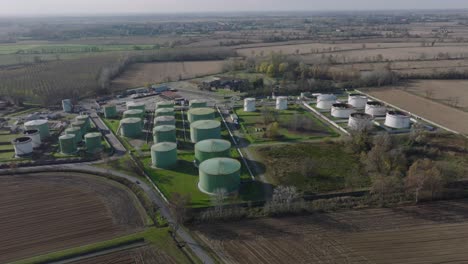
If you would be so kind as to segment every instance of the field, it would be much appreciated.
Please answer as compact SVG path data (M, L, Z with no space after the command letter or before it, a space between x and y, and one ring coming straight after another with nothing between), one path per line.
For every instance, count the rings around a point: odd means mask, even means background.
M200 239L209 245L225 263L466 263L468 259L468 245L465 240L468 233L468 200L460 200L448 202L438 202L425 205L401 207L390 209L370 209L311 215L303 217L290 217L262 219L211 225L194 226Z
M463 110L468 111L468 81L462 80L421 80L410 83L406 91L423 97L428 97L433 100L447 104L452 104L457 103L456 107L462 108ZM454 101L456 97L456 102Z
M405 110L453 130L464 134L468 133L468 123L464 121L468 119L468 113L440 103L403 91L401 87L394 87L392 88L373 88L365 90L371 95L383 101L387 102Z
M140 87L148 83L152 84L193 78L219 73L222 71L224 61L189 61L187 62L173 62L151 63L140 63L132 65L119 77L113 80L112 85L113 88L118 90L136 87Z
M256 143L269 142L278 140L283 141L289 141L308 140L330 136L334 136L336 133L319 120L314 117L310 112L298 106L289 106L289 110L279 111L277 112L278 116L277 119L280 126L278 131L280 136L277 140L264 137L266 126L260 109L255 112L244 112L243 109L237 109L236 113L243 129L251 143Z
M0 262L7 262L46 253L110 239L142 230L145 224L145 219L142 213L143 209L136 205L136 198L121 186L103 179L76 173L64 175L60 173L49 173L19 176L1 176L0 189L2 196L0 207L0 234Z

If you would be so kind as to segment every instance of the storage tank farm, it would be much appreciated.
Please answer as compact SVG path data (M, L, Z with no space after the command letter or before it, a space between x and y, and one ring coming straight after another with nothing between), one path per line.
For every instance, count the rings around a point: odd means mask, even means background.
M73 154L77 152L77 148L74 135L73 135L66 134L59 137L59 142L61 153L66 155Z
M215 119L215 110L212 108L202 107L204 108L193 108L189 110L188 110L187 114L188 118L188 121L191 123L201 120L211 120Z
M201 120L190 124L190 130L191 142L196 143L203 140L210 139L219 139L221 136L221 124L219 121L213 120Z
M75 128L79 128L81 130L81 134L83 135L86 134L87 130L86 127L86 123L83 121L75 121L71 123L71 127Z
M172 125L161 125L153 128L153 139L154 143L168 142L172 142L175 143L176 141L176 127Z
M43 140L49 137L50 136L50 132L48 124L48 121L43 119L38 119L40 120L35 120L29 121L24 124L25 130L30 130L35 129L39 130L41 140Z
M88 115L79 115L75 117L76 122L77 121L80 121L85 122L85 127L87 132L91 127L91 124L90 119Z
M247 112L255 112L256 110L256 99L254 98L245 98L244 101L244 111Z
M285 96L278 96L276 99L276 109L279 110L287 110L288 108L288 98Z
M214 158L203 161L199 166L199 181L198 186L201 191L208 194L214 194L217 190L222 189L229 193L233 192L238 191L240 184L240 175L241 165L239 161L235 159L229 158Z
M353 130L357 131L370 130L372 127L372 116L364 113L352 113L349 118L348 123L348 127Z
M170 101L160 101L162 102L157 102L156 105L156 109L165 108L174 108L174 103Z
M146 111L146 107L144 103L140 102L139 102L130 101L126 103L127 110L130 110L137 109L144 111L142 112Z
M104 117L108 119L117 117L118 113L117 114L117 109L116 105L112 104L109 104L104 106Z
M39 130L35 129L30 129L32 130L26 130L23 132L24 136L29 137L31 138L32 142L33 148L38 148L40 147L42 143Z
M82 140L82 133L80 128L78 127L70 127L66 129L65 130L65 134L73 135L75 136L75 140L76 144L80 143Z
M213 158L226 157L230 157L230 152L231 144L229 141L221 139L206 139L208 140L203 140L195 144L195 158L197 165L204 161Z
M367 96L357 93L353 93L348 95L348 104L352 105L355 109L365 109L366 105L366 104L368 100Z
M374 117L377 117L386 116L387 111L387 107L382 103L377 101L368 101L366 104L365 109L365 113L370 115Z
M132 138L139 138L142 134L142 122L141 118L125 118L120 121L120 134L125 137Z
M343 103L334 103L336 104L332 104L331 113L332 116L338 118L349 118L352 113L356 112L356 111L351 105Z
M84 136L86 149L86 152L91 153L97 153L101 151L102 151L102 139L101 141L102 136L101 133L95 132L91 132L93 133L88 133Z
M394 110L392 110L387 112L384 125L391 128L400 129L405 129L410 128L410 115L406 113L400 111Z
M29 137L18 137L20 138L13 139L12 142L15 152L15 157L22 157L31 155L33 152L33 146L32 139Z
M175 126L176 124L176 120L174 116L158 116L160 117L155 117L153 121L154 125L154 126L165 125L171 125Z
M73 110L73 105L71 99L65 99L63 100L62 101L62 105L63 111L67 113L71 113Z
M173 167L177 165L177 147L176 143L170 142L162 142L160 143L154 144L151 148L151 154L152 166L158 168L164 169L168 169Z
M202 108L207 107L207 101L203 99L194 99L189 101L189 107L192 108Z
M155 117L166 116L175 116L175 113L174 108L159 108L155 110Z
M318 96L317 97L317 103L316 107L319 109L325 110L329 110L331 109L333 104L336 103L337 99L337 98L335 95L331 94L322 94Z

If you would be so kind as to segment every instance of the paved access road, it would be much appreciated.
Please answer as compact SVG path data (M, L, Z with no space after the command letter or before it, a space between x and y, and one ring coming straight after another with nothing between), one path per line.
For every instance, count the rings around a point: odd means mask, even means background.
M115 150L115 154L119 155L124 155L127 151L126 149L118 139L109 129L103 122L96 112L94 112L89 115L91 119L100 131L108 131L104 133L103 133L106 138Z

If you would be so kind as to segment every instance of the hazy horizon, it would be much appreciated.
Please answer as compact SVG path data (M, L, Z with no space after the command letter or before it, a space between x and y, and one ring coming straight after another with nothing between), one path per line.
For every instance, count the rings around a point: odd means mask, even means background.
M251 1L247 0L227 1L205 0L192 1L170 0L101 0L97 1L85 0L71 2L58 0L15 0L14 2L9 0L0 0L2 7L0 10L0 15L9 16L40 15L100 15L143 13L170 13L205 13L222 12L226 13L237 12L259 12L266 11L275 12L282 11L286 12L303 11L356 11L387 10L446 9L463 9L468 8L468 1L464 0L447 0L443 1L437 0L396 0L392 1L372 0L331 0L327 1L309 0L293 0L287 1L279 0L261 1L263 0Z

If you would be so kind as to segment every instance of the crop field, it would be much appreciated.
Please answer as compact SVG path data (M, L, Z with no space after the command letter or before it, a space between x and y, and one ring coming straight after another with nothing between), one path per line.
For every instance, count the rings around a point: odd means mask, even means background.
M195 226L195 231L199 238L210 246L225 263L415 263L466 263L468 259L468 245L465 240L468 233L468 200L438 202L424 205L401 207L390 209L369 209L322 214L300 217L271 218L219 224Z
M138 248L120 251L114 252L107 254L89 258L86 258L82 260L70 263L77 264L83 264L106 263L131 264L158 264L167 263L174 264L178 263L171 257L164 252L150 246L144 246Z
M255 112L244 112L243 109L237 109L236 113L243 129L251 143L258 143L276 141L292 141L307 140L336 135L334 131L324 123L316 118L313 114L298 106L289 106L289 110L279 111L277 113L277 121L280 127L278 131L280 136L276 139L270 139L265 136L265 132L267 127L264 123L264 119L260 109Z
M120 76L112 81L112 87L117 90L143 86L147 83L159 83L193 78L219 73L222 71L224 61L188 61L186 62L173 62L151 63L139 63L131 66Z
M365 91L375 97L405 110L453 130L464 134L468 133L468 123L463 121L468 120L468 112L463 111L446 105L405 91L400 87L395 87L391 88L372 88Z
M468 81L464 80L419 80L411 83L406 90L408 92L440 102L447 104L452 105L456 103L456 107L461 108L466 111L468 110Z
M1 176L0 189L2 196L0 203L0 259L2 263L30 257L37 255L97 242L140 231L145 226L145 219L143 215L141 206L136 204L137 200L129 191L122 186L104 179L76 173L64 175L60 173L43 173L31 175Z

